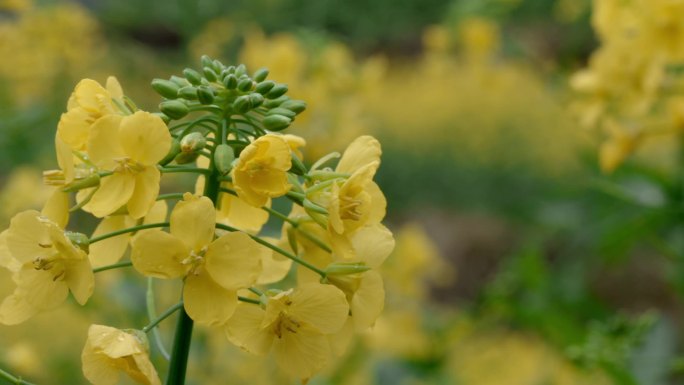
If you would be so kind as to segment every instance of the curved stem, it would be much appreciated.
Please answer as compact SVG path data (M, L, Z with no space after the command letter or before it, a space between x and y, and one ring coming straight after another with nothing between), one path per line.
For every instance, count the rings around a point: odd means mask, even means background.
M168 166L164 167L159 167L160 171L163 173L197 173L204 174L206 175L211 173L211 170L203 168L191 167L171 167Z
M148 333L160 323L171 315L178 310L183 307L183 301L179 302L168 309L158 317L152 321L142 329L143 332Z
M323 278L327 278L327 273L324 271L309 263L279 247L272 244L258 237L251 234L245 233L251 238L258 243L282 255L307 268L317 273ZM217 222L216 226L217 228L233 232L240 231L236 228L226 225Z
M168 222L160 222L162 223L145 224L139 225L105 234L95 237L89 239L89 245L112 237L124 234L146 229L163 227L167 227L171 224Z
M9 373L1 369L0 370L0 379L3 379L7 381L11 384L18 385L33 385L35 384L25 381L18 377L16 377Z
M243 302L255 304L256 304L258 305L262 303L259 300L245 297L239 296L238 295L238 300Z
M151 321L157 318L156 312L156 308L153 282L155 278L148 277L147 281L146 301L146 305L148 317L150 321ZM166 350L161 339L161 336L158 328L152 328L152 334L153 340L157 348L166 361L170 361L170 354Z
M158 200L156 201L163 200L182 199L184 194L185 193L170 193L166 194L159 194L156 200Z
M121 262L96 268L93 269L93 273L97 273L108 270L132 266L132 262L130 261L123 261L125 262Z

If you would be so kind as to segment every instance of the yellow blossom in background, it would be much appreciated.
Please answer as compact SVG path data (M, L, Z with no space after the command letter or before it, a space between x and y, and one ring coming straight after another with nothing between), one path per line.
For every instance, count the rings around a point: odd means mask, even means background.
M114 385L119 383L121 371L137 383L148 385L162 385L159 377L149 358L149 348L145 334L139 331L126 331L102 325L91 325L88 331L88 338L82 353L83 373L90 383L97 385Z
M130 116L108 115L96 121L89 136L87 150L92 161L101 171L111 171L112 175L104 176L84 209L99 217L110 215L125 205L131 217L137 219L146 215L153 205L159 193L160 172L156 164L167 154L171 146L171 137L165 124L159 117L143 111L139 111ZM83 190L82 199L91 192Z
M232 171L233 184L239 197L244 200L252 206L259 207L267 204L270 198L282 196L290 190L291 186L287 180L286 172L291 168L290 145L279 135L267 134L255 140L242 151L235 166Z
M269 254L269 250L258 244L242 232L228 233L214 239L216 219L216 211L210 199L186 193L183 201L177 203L171 214L170 223L170 233L159 231L143 232L133 238L131 260L138 271L147 276L166 279L185 277L183 292L185 310L194 321L211 325L220 325L229 319L235 310L237 303L237 290L248 287L255 282L261 271L261 260Z
M280 293L268 299L265 309L253 304L239 304L235 314L225 326L226 335L231 342L254 354L265 355L272 349L277 363L281 370L293 377L306 381L325 366L331 356L331 348L327 335L338 332L345 322L349 308L342 292L333 286L313 283L300 286L296 289Z
M16 261L15 266L19 266L11 277L17 286L13 293L4 299L0 307L0 322L8 325L21 323L41 311L49 310L61 304L70 290L78 303L83 305L92 294L94 286L93 272L86 253L72 243L58 225L38 212L30 210L15 215L4 238L10 258L3 267L8 268L12 260Z
M19 167L12 171L6 181L0 194L0 213L3 223L8 224L9 218L19 211L40 208L52 193L52 189L44 185L38 171L30 167Z

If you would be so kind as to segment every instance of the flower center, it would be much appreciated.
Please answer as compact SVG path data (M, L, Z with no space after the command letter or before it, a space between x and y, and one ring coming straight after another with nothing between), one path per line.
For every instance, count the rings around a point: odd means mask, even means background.
M283 333L286 332L297 333L300 327L301 327L301 323L284 312L280 312L279 316L273 325L273 331L279 339L282 338Z
M363 215L361 211L363 201L359 199L355 199L354 197L346 196L340 196L340 218L345 219L359 221Z
M182 260L180 263L189 267L188 274L200 275L204 262L204 257L208 247L204 246L201 250L197 251L193 250L190 252L189 256Z
M115 172L136 174L144 170L145 166L127 157L119 158L113 160L118 164L113 171Z

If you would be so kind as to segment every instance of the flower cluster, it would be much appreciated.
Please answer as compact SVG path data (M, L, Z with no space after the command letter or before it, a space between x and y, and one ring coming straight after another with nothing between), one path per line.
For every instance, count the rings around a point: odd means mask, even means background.
M601 168L606 172L612 172L646 140L661 135L680 134L684 128L684 102L680 91L682 83L681 70L684 59L684 3L670 0L635 0L629 1L603 0L594 2L592 23L602 45L591 57L589 67L576 73L571 80L572 87L587 97L575 104L583 125L603 129L606 138L601 146L599 157Z
M104 86L87 78L76 85L58 125L55 141L59 169L44 171L44 182L55 188L42 211L25 211L14 216L8 229L0 235L0 265L11 271L17 289L0 304L0 324L16 324L63 303L70 291L78 304L85 304L94 292L94 273L131 266L148 279L182 280L181 301L157 317L154 308L148 309L151 323L137 331L93 324L82 356L84 376L93 384L115 384L121 371L140 384L160 384L160 378L149 360L148 333L175 311L180 312L168 378L183 381L193 323L222 328L228 340L248 351L261 355L273 350L277 362L288 375L305 381L322 369L332 356L341 354L355 331L363 331L372 326L384 307L384 290L381 276L376 270L395 247L392 233L381 224L387 207L383 193L373 180L380 164L381 144L371 136L358 137L342 154L330 153L307 167L300 149L307 144L303 138L282 133L305 109L306 103L287 97L288 86L267 80L268 70L262 69L250 75L244 66L227 66L204 55L201 70L185 69L182 76L153 80L152 87L164 98L157 113L142 111L126 96L116 78L110 77ZM159 194L162 176L179 173L198 175L193 191ZM66 230L70 212L79 208L101 220L90 236ZM264 237L262 229L272 216L283 222L280 238ZM272 209L274 199L291 208L289 214ZM157 336L153 341L163 355L165 351ZM327 163L340 158L334 168Z

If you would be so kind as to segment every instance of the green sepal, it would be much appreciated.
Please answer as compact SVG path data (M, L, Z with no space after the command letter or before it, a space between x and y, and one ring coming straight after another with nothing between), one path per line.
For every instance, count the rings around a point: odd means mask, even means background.
M238 84L237 77L233 74L228 74L225 78L224 76L223 82L224 86L229 90L232 90L236 88Z
M270 115L263 118L262 123L266 129L273 131L278 131L282 130L286 128L291 124L292 120L287 117L282 115L274 114L275 115Z
M93 173L88 176L84 178L77 179L65 186L62 191L67 193L79 191L83 189L99 186L101 177L98 173Z
M260 94L264 95L270 91L275 85L275 82L274 82L270 80L266 80L266 81L261 82L256 85L255 90L257 92Z
M169 80L154 78L151 83L152 88L159 94L165 98L170 99L176 99L178 96L178 91L180 87L175 83Z
M218 74L210 67L204 67L203 70L204 76L208 81L213 82L217 81L218 79Z
M299 114L305 110L307 106L306 102L299 100L286 100L286 101L279 105L280 108L284 108L294 112L297 114Z
M71 243L87 253L89 252L89 238L85 234L76 232L65 231L65 235L71 242Z
M187 87L180 88L178 92L178 97L188 100L197 100L198 98L197 88L193 86L185 86Z
M179 139L174 137L172 140L170 149L166 156L158 163L159 165L164 166L173 161L175 157L179 154L181 150L180 141Z
M327 275L348 275L361 273L371 270L364 262L334 262L327 266L324 270Z
M191 84L196 85L200 85L202 77L201 77L200 73L195 70L190 68L187 68L183 70L183 74L184 76Z
M199 86L197 90L197 95L200 102L201 103L207 105L213 103L215 95L214 96L214 91L212 87L203 86Z
M235 158L234 150L229 145L225 144L219 144L216 148L214 152L214 163L216 168L220 174L225 176L229 174L232 168L232 163Z
M279 107L277 107L268 111L267 116L274 115L282 115L292 120L293 119L295 118L297 114L293 111L289 109L283 108L282 105Z
M285 84L278 84L273 87L265 96L268 99L275 99L280 97L284 95L288 90L288 86Z
M261 68L256 71L252 77L253 77L254 81L259 82L260 82L264 81L267 77L270 71L266 68Z
M189 113L189 109L187 105L181 101L177 100L168 100L160 103L159 108L162 112L171 118L176 120L185 117Z
M254 86L254 82L249 78L245 78L239 81L237 86L238 90L243 91L241 92L246 92L250 91L253 87Z

